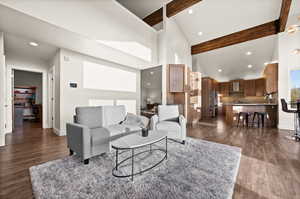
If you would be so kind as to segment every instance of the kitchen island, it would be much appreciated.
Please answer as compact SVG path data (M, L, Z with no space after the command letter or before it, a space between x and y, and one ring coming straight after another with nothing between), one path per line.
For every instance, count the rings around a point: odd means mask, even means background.
M223 104L225 111L225 119L227 124L232 125L237 125L238 117L239 112L248 112L252 113L257 112L266 112L267 114L266 125L264 126L269 127L275 128L277 127L278 109L278 104L274 103L225 103L227 104ZM250 126L252 122L252 115L249 121L250 121Z

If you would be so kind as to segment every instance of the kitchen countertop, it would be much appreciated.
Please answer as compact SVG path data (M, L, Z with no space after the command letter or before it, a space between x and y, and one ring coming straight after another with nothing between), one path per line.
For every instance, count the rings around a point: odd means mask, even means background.
M279 104L273 103L225 103L222 105L237 106L276 106Z

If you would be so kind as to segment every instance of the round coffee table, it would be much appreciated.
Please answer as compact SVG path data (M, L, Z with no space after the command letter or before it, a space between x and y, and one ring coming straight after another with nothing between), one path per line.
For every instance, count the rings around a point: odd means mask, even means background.
M131 177L132 182L135 175L141 174L152 169L157 166L166 159L167 159L167 132L165 131L161 131L155 130L153 131L149 131L149 132L147 137L143 137L141 131L139 131L136 133L130 134L113 141L112 142L111 144L112 148L116 150L116 155L115 164L116 164L112 171L113 176L122 178L127 177ZM151 147L150 148L150 152L154 150L158 150L164 152L164 154L163 158L156 163L150 167L149 167L138 172L134 172L134 157L139 155L145 153L149 152L149 150L142 151L135 154L135 149L146 147L147 146ZM121 165L131 158L131 174L129 175L123 175L117 174L118 168ZM119 151L123 151L121 150L131 150L131 155L120 162L118 162ZM160 148L154 149L152 149L152 145L159 142L163 142L161 141L165 141L165 150Z

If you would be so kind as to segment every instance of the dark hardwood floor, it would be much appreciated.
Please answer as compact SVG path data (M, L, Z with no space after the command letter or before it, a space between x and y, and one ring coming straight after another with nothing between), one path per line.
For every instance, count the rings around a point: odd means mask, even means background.
M247 199L249 198L262 199L270 198L271 199L281 198L286 199L293 199L300 198L300 144L285 138L289 132L275 129L239 128L226 126L221 119L212 121L205 121L196 127L188 129L188 135L192 137L220 143L230 145L237 146L242 148L242 156L237 180L234 191L234 199ZM26 124L24 129L16 129L14 133L6 136L7 146L0 149L0 167L1 171L0 176L0 198L6 199L13 198L32 198L32 192L28 168L41 163L67 156L68 152L66 145L66 138L57 136L50 130L42 130L38 124Z

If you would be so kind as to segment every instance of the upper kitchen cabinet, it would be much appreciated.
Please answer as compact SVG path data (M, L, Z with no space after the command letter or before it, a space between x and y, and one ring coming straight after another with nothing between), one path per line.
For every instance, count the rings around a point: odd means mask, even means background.
M170 64L169 67L169 92L174 93L181 92L185 92L185 85L184 87L185 81L185 65L179 64Z
M244 80L240 80L242 79L238 80L234 80L230 81L230 92L233 93L242 93L244 90Z
M266 80L266 92L269 93L274 93L278 92L278 65L276 62L275 64L271 64L267 65L264 71L264 75Z
M218 86L219 88L219 93L224 97L228 97L229 95L230 87L230 83L228 82L221 82L221 84L220 82Z
M244 83L244 95L245 97L252 96L256 96L256 88L255 84L256 80L245 80Z
M257 79L256 78L255 83L256 96L264 96L266 92L266 82L265 78L259 78L261 79Z

